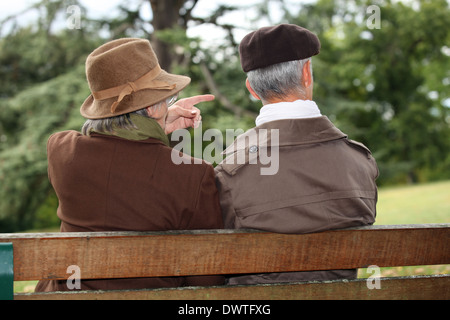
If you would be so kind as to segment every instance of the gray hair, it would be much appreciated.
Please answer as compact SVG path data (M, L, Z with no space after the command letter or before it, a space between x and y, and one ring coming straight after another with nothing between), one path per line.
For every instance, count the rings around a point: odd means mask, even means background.
M307 92L302 84L302 71L306 61L311 61L311 57L306 59L284 62L276 64L263 68L252 70L247 73L248 80L252 88L264 103L275 97L282 98L290 94L295 94L304 96ZM312 64L310 62L311 70L312 75Z
M109 133L113 133L113 127L119 128L123 128L129 130L137 128L131 119L131 115L134 114L149 118L146 108L145 108L129 113L113 117L101 119L87 119L82 127L81 131L83 135L89 136L91 131L102 133L102 132ZM154 105L150 106L152 108L156 111L160 109L164 105L169 106L169 103L175 99L176 99L177 95L168 98Z

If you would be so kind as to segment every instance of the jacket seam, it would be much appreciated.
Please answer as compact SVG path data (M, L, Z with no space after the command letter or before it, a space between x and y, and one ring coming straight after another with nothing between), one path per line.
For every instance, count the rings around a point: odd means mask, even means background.
M246 208L237 210L236 212L237 216L242 217L246 217L262 213L273 210L299 206L312 203L318 203L332 200L350 198L365 198L374 199L376 195L375 191L365 190L348 190L346 191L340 191L330 192L313 195L308 195L297 198L278 200L255 206L251 206ZM259 211L258 208L262 208ZM246 211L251 213L245 213Z
M206 166L203 171L203 174L198 187L195 198L192 204L193 205L193 209L192 211L194 216L196 214L198 205L199 205L200 199L200 195L206 174L207 170ZM186 223L188 229L189 228L190 228L191 221L194 217L192 215L190 220ZM181 224L185 222L181 218L178 225L178 229L181 229Z
M200 199L199 200L201 190L206 176L207 168L205 167L203 171L203 173L201 181L198 187L194 204L194 210L196 210L198 206Z
M109 193L110 185L111 172L112 164L114 160L117 149L117 143L114 143L114 146L113 155L110 160L110 162L108 168L108 175L106 183L105 194L105 205L103 221L103 227L106 228L106 224L107 216L109 211L110 197Z

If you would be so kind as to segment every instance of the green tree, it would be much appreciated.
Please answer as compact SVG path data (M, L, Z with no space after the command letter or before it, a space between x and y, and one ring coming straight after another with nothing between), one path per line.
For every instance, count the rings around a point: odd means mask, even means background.
M373 150L381 171L380 182L416 182L439 178L450 179L450 171L448 151L450 147L449 107L444 105L448 95L448 86L450 57L446 45L450 39L450 12L448 2L444 0L430 1L423 0L405 3L395 1L341 1L323 0L314 5L306 6L292 21L317 31L322 41L321 54L314 60L316 81L315 96L323 109L345 131L354 139L363 142ZM367 21L374 12L366 9L375 4L380 12L380 28L372 28L372 21Z
M56 213L55 195L49 183L47 176L46 141L52 132L71 129L79 130L84 120L79 113L80 106L89 93L84 72L84 64L86 57L94 48L112 38L130 36L151 38L161 57L167 57L164 63L167 69L176 68L176 72L189 74L193 80L192 86L186 91L186 95L202 94L214 89L226 106L222 109L220 103L203 112L220 118L223 127L236 123L234 114L240 114L241 110L232 99L218 91L221 86L213 72L204 66L213 61L212 54L207 54L199 61L192 63L191 59L201 51L198 39L189 39L186 35L187 21L194 20L191 13L198 1L174 1L175 6L166 6L166 1L153 1L134 3L134 7L121 6L119 15L110 19L91 20L86 18L86 11L77 0L40 0L24 11L34 11L40 13L37 22L25 28L14 24L11 31L0 39L0 193L0 231L13 232L37 227L47 227L46 222L54 223L56 219L47 219ZM53 28L61 17L65 18L66 8L70 5L76 5L83 9L81 29L59 28ZM147 4L155 10L153 21L145 22L140 15L140 8ZM171 12L166 14L177 18L171 19L169 24L162 24L162 7ZM229 73L236 73L237 61L235 57L232 65L220 69ZM0 31L8 23L15 20L15 15L0 21ZM99 30L107 30L106 38L100 36ZM228 9L219 8L216 18ZM211 76L207 82L201 80L205 74ZM147 23L153 23L153 31L149 32ZM232 92L229 88L225 93Z
M40 10L41 14L35 26L15 27L4 37L0 39L0 200L0 230L9 232L31 228L38 217L39 208L54 196L47 177L46 142L48 137L52 132L65 129L78 129L83 121L78 112L80 105L90 92L86 83L83 64L88 53L100 43L100 39L87 29L74 30L66 28L57 32L50 30L57 12L67 5L78 2L50 1L43 1L33 6L29 10Z
M200 0L165 0L131 1L120 4L118 16L94 20L87 18L87 13L77 0L40 0L28 8L39 13L39 18L33 25L25 27L15 26L0 40L0 231L9 232L47 226L47 222L54 223L57 201L47 178L46 141L52 132L71 129L79 130L84 120L79 113L80 106L89 93L84 72L84 59L94 48L108 40L121 37L142 37L150 39L164 67L171 72L189 75L192 79L191 85L183 91L182 96L210 93L216 94L216 101L202 106L203 128L234 129L252 127L261 102L251 100L244 85L245 75L241 70L235 33L237 23L242 27L244 22L226 19L228 13L250 8L244 4L235 7L219 5L206 17L194 16L194 10ZM313 59L315 85L314 97L322 111L353 139L361 141L371 148L381 169L380 184L450 178L450 124L448 88L450 84L449 37L449 6L446 0L418 0L407 2L372 0L321 0L303 5L291 0L261 0L259 5L253 6L255 19L248 22L248 32L263 18L271 24L294 23L308 28L319 35L322 45L321 53ZM205 47L200 40L186 36L188 27L199 24L215 25L227 31L223 42ZM83 11L81 29L54 29L68 5L78 5ZM371 29L367 23L370 14L365 9L374 4L380 9L380 29ZM153 16L149 22L142 18L141 11L145 5L152 9ZM4 25L17 19L11 16L0 22L0 31L5 30ZM280 22L272 12L274 4L283 14Z

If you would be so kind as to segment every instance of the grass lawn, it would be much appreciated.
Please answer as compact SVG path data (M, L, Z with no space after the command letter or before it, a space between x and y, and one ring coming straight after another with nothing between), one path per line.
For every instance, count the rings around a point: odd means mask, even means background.
M450 181L440 182L409 186L380 188L379 192L376 223L377 225L400 224L444 223L450 223Z
M432 183L409 186L388 187L380 189L378 199L376 225L409 224L450 223L450 181ZM450 265L438 265L436 266L416 266L385 268L381 268L381 277L392 277L414 275L450 274ZM367 273L366 269L360 269L357 275L361 278L366 278L372 275L372 273Z
M441 182L417 185L380 188L379 193L377 209L377 218L375 224L379 225L400 224L445 223L450 223L450 181ZM381 268L381 277L415 275L440 274L450 274L450 265L441 265L439 266L418 266L386 268ZM15 282L14 287L15 292L32 292L37 282L29 281ZM367 269L360 269L358 275L361 278L366 278L372 275L372 273L367 273Z

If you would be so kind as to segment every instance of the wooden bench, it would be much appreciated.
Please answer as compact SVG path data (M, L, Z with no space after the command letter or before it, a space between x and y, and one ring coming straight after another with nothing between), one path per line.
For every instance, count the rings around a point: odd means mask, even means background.
M299 235L279 234L247 230L212 230L155 232L48 233L26 234L0 234L0 243L12 243L14 280L68 279L72 274L67 272L68 266L78 265L83 279L166 276L256 273L363 268L373 265L380 267L450 264L450 224L430 224L426 225L403 225L373 226ZM425 299L450 299L450 275L429 276L417 276L379 279L380 289L370 289L368 283L375 279L365 279L262 285L250 285L111 291L74 291L51 293L20 293L14 295L14 299L220 299ZM0 258L6 265L7 256L0 254Z

